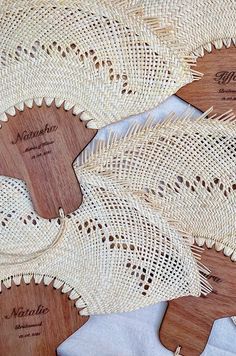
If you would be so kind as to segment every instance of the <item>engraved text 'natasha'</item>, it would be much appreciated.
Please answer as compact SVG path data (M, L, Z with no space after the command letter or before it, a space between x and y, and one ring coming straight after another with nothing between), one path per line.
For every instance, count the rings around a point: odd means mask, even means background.
M12 144L15 144L20 141L20 142L30 140L37 137L54 132L58 129L58 126L49 126L47 123L44 128L37 130L33 131L29 131L25 130L21 133L18 133L16 139L12 141Z

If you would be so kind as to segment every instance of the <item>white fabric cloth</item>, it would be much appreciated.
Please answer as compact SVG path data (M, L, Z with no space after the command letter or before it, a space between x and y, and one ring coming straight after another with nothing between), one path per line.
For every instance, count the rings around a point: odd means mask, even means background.
M164 356L173 355L173 353L164 348L160 342L158 335L158 331L165 312L167 303L159 303L159 304L148 307L129 313L116 314L96 316L92 316L86 324L79 330L59 346L57 351L59 356ZM204 352L201 356L229 356L236 355L236 328L230 318L224 318L216 321ZM189 105L174 96L168 99L157 108L148 113L142 114L109 126L101 130L98 134L100 137L105 139L109 130L119 131L126 130L130 123L136 120L140 122L146 119L148 115L155 115L157 121L161 121L171 112L182 113ZM195 108L196 116L200 113Z
M153 356L170 356L174 354L167 350L160 342L158 335L159 328L164 315L167 303L162 302L156 305L144 308L133 312L127 313L94 316L79 330L58 347L58 356ZM202 356L231 356L236 355L236 328L230 318L226 318L215 321L208 343Z

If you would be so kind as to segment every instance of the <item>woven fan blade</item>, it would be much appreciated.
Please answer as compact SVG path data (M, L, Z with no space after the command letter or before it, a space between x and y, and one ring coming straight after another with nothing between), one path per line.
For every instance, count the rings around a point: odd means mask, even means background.
M181 87L194 79L199 78L190 69L190 63L180 54L176 50L175 45L171 49L161 38L157 38L142 19L139 20L127 11L120 11L106 1L100 0L72 1L28 1L0 0L0 83L1 87L0 102L0 120L4 120L7 113L14 116L15 106L23 111L24 104L32 106L32 98L39 106L43 98L50 102L55 98L57 103L61 104L65 101L65 107L75 106L76 113L85 111L90 119L94 119L97 128L102 127L113 121L119 120L132 114L145 111L155 106L177 91Z
M204 114L198 119L193 119L190 110L180 118L172 115L160 124L154 125L150 120L145 127L136 126L128 133L121 146L111 143L94 153L85 164L84 169L88 170L94 174L103 176L109 179L116 179L125 189L144 201L166 218L174 228L195 238L196 242L202 246L205 242L209 248L215 244L216 250L223 250L226 255L236 260L236 246L235 233L236 219L235 215L236 207L236 125L233 114L229 112L217 118L206 119L209 111ZM106 157L104 166L100 157Z

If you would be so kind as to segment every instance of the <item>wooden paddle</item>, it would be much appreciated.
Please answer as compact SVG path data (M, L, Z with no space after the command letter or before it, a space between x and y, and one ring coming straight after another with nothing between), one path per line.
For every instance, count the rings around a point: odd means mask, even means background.
M231 109L232 109L236 115L236 48L233 46L229 48L223 48L219 50L213 49L211 53L205 53L204 57L198 58L196 67L194 69L204 74L202 79L193 82L181 88L176 95L188 103L202 111L205 111L213 106L214 110L214 113L221 114Z
M236 315L236 272L235 263L228 257L212 248L204 251L202 257L202 262L211 270L211 274L207 277L213 288L213 291L205 297L185 297L170 301L159 332L161 343L168 349L174 352L179 345L181 348L180 354L186 356L199 356L203 351L207 343L214 321L220 318Z
M58 217L59 208L63 208L65 215L78 209L82 201L82 195L79 183L72 166L75 159L93 138L96 134L97 130L86 128L86 123L81 121L78 116L73 115L72 109L66 112L63 107L57 108L54 102L48 107L45 103L40 107L35 105L32 109L25 106L23 111L16 111L16 117L9 116L8 122L2 124L0 131L0 175L3 175L24 180L29 190L35 210L41 217L49 219Z
M93 138L98 131L86 128L86 124L73 114L72 110L65 111L63 107L57 108L54 102L49 107L43 102L41 107L35 106L31 108L25 107L23 111L16 110L15 117L8 116L8 122L3 122L0 131L0 175L21 179L25 181L29 190L35 210L42 217L48 219L58 217L60 207L66 215L79 208L82 201L81 189L72 166L75 159ZM14 283L7 289L2 283L2 292L0 296L0 355L17 356L31 355L36 356L48 356L55 355L58 345L88 321L88 317L81 317L73 301L68 298L68 294L63 294L60 290L54 289L51 283L48 287L42 283L38 285L32 282L26 286L22 278L21 284L17 287Z
M68 298L68 294L63 294L60 290L54 289L51 283L48 287L42 283L37 285L33 282L27 285L22 281L18 287L12 282L12 287L8 290L4 285L0 298L0 355L15 356L55 356L57 347L73 333L87 322L89 318L80 316L78 310L75 306L75 302Z

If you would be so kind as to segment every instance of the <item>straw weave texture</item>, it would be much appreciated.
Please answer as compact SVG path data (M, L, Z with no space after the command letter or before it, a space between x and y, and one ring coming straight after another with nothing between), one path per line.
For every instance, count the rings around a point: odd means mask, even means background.
M190 0L127 0L125 6L132 8L137 7L139 16L143 18L155 18L159 23L159 27L168 28L173 31L169 33L169 39L170 43L174 44L178 43L183 53L188 54L194 52L198 55L203 56L205 48L210 53L213 44L218 49L224 45L228 47L232 44L236 44L236 27L235 23L236 11L236 4L235 0L200 0L196 1ZM119 1L113 0L118 3Z
M177 53L175 46L168 47L164 41L153 33L142 19L138 19L124 10L117 11L109 2L101 0L40 1L36 0L0 0L0 81L1 85L0 98L0 120L6 120L5 111L14 116L14 107L16 106L23 110L24 105L32 106L32 98L37 102L44 97L50 102L55 98L59 104L65 100L65 109L75 106L75 113L87 112L87 117L94 120L93 127L99 128L133 114L145 111L157 105L184 85L193 80L194 76L190 69L189 62L181 54Z
M200 246L206 243L209 248L215 244L216 250L223 250L227 256L231 256L232 260L236 261L236 238L235 234L236 220L235 214L236 208L236 123L231 112L225 114L217 118L206 119L208 112L194 122L189 112L180 120L173 114L162 123L151 130L136 132L134 141L123 143L125 155L117 154L118 149L111 146L107 152L108 157L103 166L104 171L98 170L95 163L99 164L99 157L95 154L92 162L85 164L94 166L93 172L101 174L111 179L115 176L117 180L136 196L145 200L151 208L155 209L170 222L172 226L195 239ZM126 168L120 168L120 162L127 163Z

